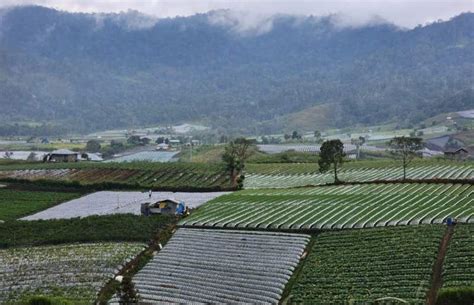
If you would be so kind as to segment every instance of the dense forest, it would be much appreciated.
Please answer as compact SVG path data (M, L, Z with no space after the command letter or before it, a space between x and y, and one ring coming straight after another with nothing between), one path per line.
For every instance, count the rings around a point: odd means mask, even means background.
M441 21L407 30L380 21L360 27L341 27L333 17L305 17L275 16L264 31L239 31L225 19L227 11L217 11L186 17L156 19L134 12L115 14L88 14L63 12L36 6L25 6L0 10L0 123L7 130L19 122L56 124L59 128L49 127L44 129L84 132L101 129L187 122L197 122L242 133L265 133L291 130L293 122L305 120L315 128L396 122L409 124L442 112L469 109L474 103L473 83L474 59L474 13L465 13L447 21Z

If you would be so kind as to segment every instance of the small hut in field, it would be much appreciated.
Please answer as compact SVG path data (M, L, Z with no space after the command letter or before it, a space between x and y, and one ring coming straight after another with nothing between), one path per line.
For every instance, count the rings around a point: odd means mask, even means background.
M77 162L79 158L78 153L65 149L58 149L60 150L55 150L48 154L44 157L43 161L48 162Z

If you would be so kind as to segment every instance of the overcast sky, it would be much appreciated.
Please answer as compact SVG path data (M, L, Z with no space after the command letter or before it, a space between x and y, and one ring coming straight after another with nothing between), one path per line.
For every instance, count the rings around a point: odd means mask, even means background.
M144 13L160 17L186 16L218 9L230 9L254 16L266 17L274 14L281 13L303 15L313 15L318 16L339 13L346 17L349 23L359 24L377 16L404 27L412 27L441 19L446 20L463 12L474 11L474 0L312 0L237 0L230 1L220 0L122 0L0 0L0 6L7 6L29 4L35 4L75 12L117 12L130 10L137 10Z

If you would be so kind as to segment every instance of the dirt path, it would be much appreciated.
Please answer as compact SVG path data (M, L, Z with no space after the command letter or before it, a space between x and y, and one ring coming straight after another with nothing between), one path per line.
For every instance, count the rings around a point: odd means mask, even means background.
M442 285L442 269L446 254L448 245L454 232L454 226L448 226L446 230L440 245L437 258L433 267L432 280L432 285L430 290L428 293L426 304L429 305L436 305L437 296L438 292Z

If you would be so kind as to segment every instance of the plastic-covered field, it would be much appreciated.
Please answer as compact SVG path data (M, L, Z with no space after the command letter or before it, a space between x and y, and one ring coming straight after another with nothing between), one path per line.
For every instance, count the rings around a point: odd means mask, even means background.
M0 250L0 303L11 301L20 300L30 295L46 294L46 295L62 297L74 302L91 304L104 284L117 273L122 264L131 259L144 249L144 245L139 243L130 243L123 242L119 243L77 244L66 245L19 248Z
M377 184L326 186L292 189L278 189L246 190L217 198L199 208L196 212L178 223L182 226L274 229L297 230L311 230L353 228L440 223L447 217L455 217L460 222L474 222L474 186L467 184L455 184L397 183L395 184Z
M35 214L22 218L22 220L57 219L64 219L78 217L84 217L94 215L123 214L128 213L140 215L140 203L149 201L147 192L122 192L102 191L87 195L77 199L71 200ZM224 194L230 194L227 192L187 193L174 192L152 192L152 200L156 200L169 198L173 198L185 202L190 208L194 208L208 201Z
M268 303L277 304L287 283L298 263L310 238L308 235L296 234L254 232L242 231L179 229L161 251L140 271L132 278L142 302L202 303L249 303L253 304L262 303Z
M403 299L409 304L425 304L426 296L431 284L431 278L433 265L437 257L439 245L445 230L444 226L439 225L435 226L426 226L387 228L325 232L318 235L295 283L290 292L291 303L298 304L374 304L377 299L387 297ZM391 300L380 304L402 304Z
M164 151L144 151L118 157L104 162L123 162L140 161L163 162L168 162L179 152L177 151L170 152Z
M311 185L317 185L329 183L334 183L334 177L331 171L324 173L316 173L286 174L281 171L282 166L278 164L265 165L264 173L251 173L247 175L243 185L248 189L257 188L284 188ZM448 164L444 165L426 165L407 168L407 179L419 180L428 179L474 179L474 166L470 165L453 165ZM358 182L382 180L398 180L402 178L402 169L398 167L385 167L381 168L363 168L341 169L338 174L339 179L346 182ZM273 165L275 170L270 169ZM307 168L312 165L306 165Z

